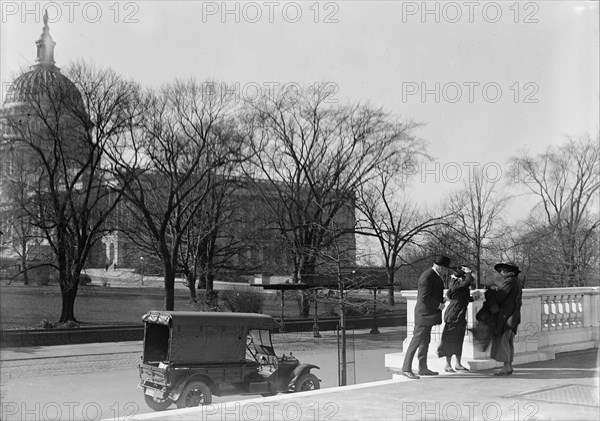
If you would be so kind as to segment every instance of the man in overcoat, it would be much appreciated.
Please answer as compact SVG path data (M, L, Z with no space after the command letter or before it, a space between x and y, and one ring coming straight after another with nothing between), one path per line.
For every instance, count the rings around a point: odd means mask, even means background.
M411 379L417 379L420 377L412 372L412 362L415 354L418 349L418 356L419 365L418 374L426 376L429 375L436 375L439 373L430 370L427 366L427 356L431 335L432 326L442 324L442 311L444 307L444 299L443 295L444 289L443 278L447 273L450 263L450 259L446 256L439 256L433 264L433 267L425 271L418 280L418 287L417 302L415 308L415 322L412 339L406 351L401 374Z

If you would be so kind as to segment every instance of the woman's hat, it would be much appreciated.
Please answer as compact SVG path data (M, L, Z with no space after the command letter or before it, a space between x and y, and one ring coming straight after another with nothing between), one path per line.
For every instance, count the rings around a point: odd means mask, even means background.
M434 263L440 266L448 268L450 263L450 258L442 255L437 258Z
M452 276L459 278L460 278L466 275L466 273L462 270L459 268L454 268L454 269L451 275Z
M494 267L495 270L499 272L501 269L505 269L510 272L519 273L520 273L519 267L513 262L498 262Z

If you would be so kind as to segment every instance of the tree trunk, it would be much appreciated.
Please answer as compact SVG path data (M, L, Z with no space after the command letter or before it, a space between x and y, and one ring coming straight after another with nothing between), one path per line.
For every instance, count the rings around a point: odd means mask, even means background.
M214 279L215 277L212 268L208 268L206 275L206 291L213 291L214 287Z
M164 304L164 311L174 311L174 295L175 273L165 273L164 282L165 289Z
M394 272L395 272L394 268L389 268L387 271L388 293L388 297L387 301L388 305L393 306L395 305L394 288Z
M24 285L29 285L29 280L26 254L23 253L21 257L21 270L23 274L23 281Z
M61 283L62 306L61 315L59 322L61 323L65 323L70 321L77 322L77 320L74 315L74 304L78 289L78 281L74 281L72 287L65 283L66 284Z
M195 303L197 303L196 283L196 279L195 275L191 272L190 272L186 274L187 285L189 290L190 296L190 304Z
M294 280L295 283L300 282L307 283L305 284L315 285L315 262L310 260L305 260L302 265L300 272L300 276ZM310 296L308 292L304 290L301 291L299 302L299 309L300 317L306 318L309 317L310 305Z
M476 258L476 280L475 278L476 289L480 289L481 285L480 283L481 275L481 252L478 248L478 250Z

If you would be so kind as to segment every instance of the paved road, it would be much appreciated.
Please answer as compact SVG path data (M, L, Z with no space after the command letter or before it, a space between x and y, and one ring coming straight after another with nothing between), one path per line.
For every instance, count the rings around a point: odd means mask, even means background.
M152 412L144 402L141 390L137 388L138 375L137 368L141 353L141 342L2 349L0 363L0 420L30 419L35 420L93 420ZM351 363L348 370L350 383L360 383L390 379L392 374L384 367L384 354L397 351L405 335L403 328L381 328L381 335L370 335L367 330L357 331L354 337L350 334L348 358ZM304 333L276 334L274 340L278 354L292 352L300 361L314 363L322 368L315 373L322 379L321 388L337 387L337 338L333 332L323 332L323 338L313 338L312 334ZM244 399L239 396L215 397L215 403Z

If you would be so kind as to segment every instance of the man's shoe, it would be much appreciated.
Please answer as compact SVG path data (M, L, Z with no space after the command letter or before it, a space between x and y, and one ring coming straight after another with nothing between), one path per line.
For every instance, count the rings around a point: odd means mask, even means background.
M419 375L424 376L431 376L438 375L439 373L434 371L428 370L430 369L426 369L424 370L419 370L418 373Z
M399 374L410 379L419 379L420 377L415 374L411 371L401 371Z

